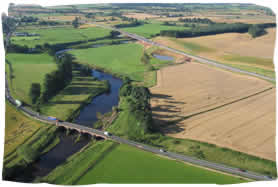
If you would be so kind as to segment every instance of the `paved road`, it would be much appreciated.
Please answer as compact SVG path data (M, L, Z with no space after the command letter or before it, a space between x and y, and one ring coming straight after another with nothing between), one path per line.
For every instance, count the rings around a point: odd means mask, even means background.
M206 161L183 155L170 152L161 152L161 150L150 146L121 138L117 136L112 135L110 136L106 136L103 131L83 126L79 124L72 123L66 122L58 122L58 124L72 128L79 129L83 131L91 132L92 133L115 141L121 143L127 144L134 147L147 151L169 157L170 158L183 161L197 165L213 169L240 176L248 178L255 180L274 180L266 176L249 171L244 171L237 168L230 167L225 165ZM34 119L41 121L45 123L56 125L56 121L51 120L46 116L40 114L24 106L18 107L22 112L26 115ZM5 98L12 104L16 106L15 99L11 96L8 81L7 74L5 74Z
M122 34L140 41L142 41L152 45L160 47L173 52L179 54L189 57L196 60L201 63L212 65L216 67L231 71L235 72L249 75L257 77L265 80L272 81L276 81L275 78L273 78L265 76L255 73L243 70L229 66L219 63L215 61L211 60L201 57L192 55L176 49L170 48L166 46L152 41L148 39L138 35L126 32L116 28L101 24L93 22L94 25L104 28L117 31L121 33Z

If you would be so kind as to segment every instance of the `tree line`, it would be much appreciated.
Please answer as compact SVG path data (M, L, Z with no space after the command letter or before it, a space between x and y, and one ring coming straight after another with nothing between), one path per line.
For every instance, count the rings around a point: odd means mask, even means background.
M192 23L197 23L208 24L212 24L216 23L211 20L207 18L181 18L180 17L179 22Z
M72 80L72 65L73 57L69 54L65 54L59 58L56 58L57 68L57 70L53 71L52 72L45 75L42 86L38 83L32 83L32 84L29 91L29 95L33 105L37 106L38 108L39 104L47 102L50 98L57 94L60 91L65 88L68 83Z
M217 23L207 26L200 26L185 30L162 30L160 33L161 36L166 36L179 38L190 37L195 37L202 36L219 34L228 33L245 33L249 32L253 37L257 37L261 34L265 33L264 30L266 28L274 27L277 25L274 23L256 24L256 25L240 23L230 23L232 24L224 23ZM256 30L256 32L252 31Z
M136 19L137 20L130 22L132 23L127 23L119 24L115 25L116 28L120 28L133 27L139 26L144 24L144 22L143 21L139 21Z
M134 115L134 117L138 123L136 124L138 125L132 124L131 123L129 128L133 128L129 130L128 131L128 137L135 140L139 138L140 140L140 135L142 135L152 131L152 114L151 110L150 101L151 94L148 88L141 86L134 85L129 79L125 79L123 85L120 90L119 94L120 96L120 100L125 102L127 105L127 110L129 110L129 115Z

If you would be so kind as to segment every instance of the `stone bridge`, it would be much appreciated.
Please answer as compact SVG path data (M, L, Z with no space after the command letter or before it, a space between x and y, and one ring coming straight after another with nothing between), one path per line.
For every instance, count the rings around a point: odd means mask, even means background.
M82 134L87 134L92 136L93 137L105 139L107 139L107 136L101 131L99 131L95 129L90 128L80 125L72 123L66 122L56 122L56 126L71 130L74 130Z

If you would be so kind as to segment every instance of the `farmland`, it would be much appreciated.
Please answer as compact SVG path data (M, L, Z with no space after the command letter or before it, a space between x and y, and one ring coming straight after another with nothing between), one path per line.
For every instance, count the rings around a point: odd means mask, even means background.
M154 155L148 152L138 150L138 149L125 145L119 145L111 151L98 163L83 176L80 179L77 183L78 184L112 183L216 183L220 184L239 183L244 182L244 180L219 173L188 165L172 160Z
M27 54L11 53L6 56L6 59L10 62L12 69L12 71L10 71L9 66L6 67L8 72L12 74L13 78L10 80L11 84L11 88L12 94L21 100L25 101L25 102L29 103L31 102L29 97L28 96L30 87L32 83L38 83L42 84L44 78L47 73L49 73L57 68L54 60L53 57L52 57L45 53L39 54Z
M15 36L11 38L12 43L14 43L20 45L26 45L29 47L34 47L37 45L42 45L46 43L50 44L65 43L90 40L104 37L108 36L109 32L110 31L101 28L93 27L81 29L75 29L71 27L66 28L65 26L64 28L38 29L26 29L20 30L19 28L18 32L22 32L21 31L39 35L39 36L26 39L25 37Z
M247 34L230 33L214 35L215 36L205 36L193 38L176 39L163 37L158 37L154 39L155 41L180 50L183 51L210 59L252 72L256 72L270 77L274 77L274 67L273 63L274 49L274 44L276 29L268 29L266 35L253 39Z
M274 144L273 134L271 133L275 127L275 108L274 104L275 96L269 89L273 87L272 84L255 78L239 75L213 68L197 63L191 64L184 64L163 69L158 72L158 83L155 87L151 88L153 116L156 121L156 123L163 132L173 137L186 138L207 142L242 151L251 154L273 160L275 159ZM246 128L245 123L251 125L258 124L253 132L260 134L262 127L267 132L256 139L256 143L253 142L252 146L246 142L242 141L238 138L234 139L230 137L243 137L240 132L251 132L247 130L241 130L241 128ZM262 153L258 149L250 151L251 147L255 147L263 144L269 150ZM245 115L244 111L248 113L262 104L259 103L265 103L263 107L253 115ZM202 123L200 116L207 116L202 119L207 120L215 111L215 116L211 118L211 123ZM242 113L238 110L234 108L242 108ZM266 94L268 97L262 97L261 94ZM269 125L263 127L264 122ZM222 118L220 114L225 114ZM172 84L174 80L176 84ZM268 142L264 142L267 138Z

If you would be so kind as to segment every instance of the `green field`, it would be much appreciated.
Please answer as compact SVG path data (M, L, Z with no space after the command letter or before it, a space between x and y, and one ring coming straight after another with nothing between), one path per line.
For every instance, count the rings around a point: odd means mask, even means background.
M110 31L102 28L97 27L93 27L81 29L76 29L72 27L67 27L63 28L59 28L41 29L31 29L17 30L17 32L22 32L35 33L40 35L41 36L31 37L18 37L20 36L15 37L15 36L11 38L12 43L20 45L26 45L29 47L35 47L35 45L42 45L46 43L53 44L64 43L80 41L85 41L93 39L101 38L109 35Z
M148 38L150 38L155 35L160 33L161 30L184 30L188 29L187 27L179 26L170 26L162 25L162 23L157 22L153 22L151 23L142 25L134 27L132 27L122 28L121 30L132 33Z
M39 54L24 54L14 53L10 53L6 55L6 59L11 63L12 71L13 72L10 72L9 66L6 66L6 70L7 72L12 73L13 77L11 81L10 80L11 86L10 84L12 95L19 99L24 101L28 103L32 103L28 95L29 94L29 90L32 83L42 83L46 74L51 72L57 68L54 60L53 57L52 57L45 53Z
M147 71L145 66L141 61L141 57L143 53L143 48L140 44L131 43L129 44L114 45L95 48L83 49L71 51L69 52L76 57L76 61L81 62L79 63L84 63L102 68L112 73L128 76L132 79L136 81L144 81L144 72Z
M245 182L244 180L234 177L200 168L158 156L149 152L142 151L124 144L121 144L108 153L107 155L84 175L80 179L77 184L111 183L207 183L228 184Z

